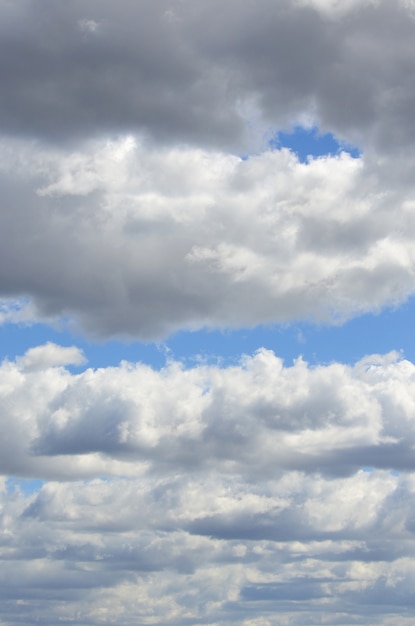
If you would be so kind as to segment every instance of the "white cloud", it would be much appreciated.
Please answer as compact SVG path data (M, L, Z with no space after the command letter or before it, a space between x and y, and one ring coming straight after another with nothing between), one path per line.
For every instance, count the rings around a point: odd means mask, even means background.
M98 32L100 26L99 22L96 21L92 19L83 18L78 21L78 26L80 30L86 33L90 33L94 34Z
M294 4L301 6L305 6L314 8L326 15L337 17L335 18L343 17L348 13L355 11L356 9L360 9L368 7L377 7L381 4L381 0L295 0Z
M2 418L7 435L2 444L1 471L6 474L52 478L77 476L132 475L146 471L161 473L173 471L217 471L242 473L249 481L257 476L278 475L287 470L315 472L330 476L348 476L366 466L412 472L411 448L415 435L412 417L415 404L414 365L394 355L364 359L353 367L337 364L312 368L300 359L288 368L271 352L262 350L231 368L202 365L186 370L173 361L160 372L142 364L129 364L72 374L62 366L66 363L81 363L80 350L48 344L30 350L14 362L4 361L1 368Z
M0 299L0 324L14 323L29 324L36 320L36 314L32 307L28 298L20 298L16 299Z
M81 350L75 346L67 347L63 347L48 341L45 345L32 348L27 351L23 358L17 360L24 371L39 370L43 370L52 367L68 365L80 365L85 363L85 358Z

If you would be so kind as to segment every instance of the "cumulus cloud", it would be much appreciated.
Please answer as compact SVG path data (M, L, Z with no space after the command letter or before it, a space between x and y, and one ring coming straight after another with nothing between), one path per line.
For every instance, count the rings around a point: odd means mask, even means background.
M20 367L24 370L32 370L39 369L43 370L49 367L69 365L81 365L86 361L81 350L75 346L71 347L65 347L59 346L51 342L49 342L42 346L39 346L29 349L22 359L18 360Z
M329 613L332 624L347 623L397 625L411 608L413 583L414 481L412 452L414 441L415 366L394 354L369 356L351 367L337 363L312 368L300 360L288 367L271 352L263 350L231 367L199 365L189 370L174 361L158 372L139 363L72 374L56 362L55 355L71 361L77 350L48 345L32 349L25 356L1 365L1 417L7 440L2 439L1 472L51 478L37 491L28 495L7 481L2 481L1 502L2 615L7 623L15 623L17 609L26 623L67 621L93 625L101 623L183 623L258 624L264 614L291 626L307 623L321 624ZM34 354L55 357L36 361L44 370L24 367ZM86 458L84 481L78 459ZM372 471L362 470L370 462Z
M300 319L340 321L353 315L403 301L414 289L413 206L406 180L406 167L391 182L389 173L373 159L353 158L345 153L301 163L288 150L266 151L247 160L226 153L187 148L155 149L135 136L89 144L81 152L67 152L19 141L4 140L0 182L5 198L0 219L0 288L4 298L29 297L39 319L67 316L89 333L104 336L122 334L147 340L162 337L176 330L209 327L238 327Z
M415 370L413 364L394 355L369 357L351 366L336 364L312 368L300 359L288 367L270 351L262 350L252 357L245 357L239 365L225 368L201 365L186 370L174 361L158 372L143 364L129 364L72 374L61 364L81 361L78 349L47 344L31 350L14 362L4 361L1 368L2 419L7 437L2 441L1 473L52 478L85 472L86 477L123 473L132 475L137 471L163 474L173 471L217 471L244 476L249 480L268 475L278 476L286 470L320 473L326 476L348 476L366 466L403 471L414 470L412 451L415 434L412 417L415 400Z

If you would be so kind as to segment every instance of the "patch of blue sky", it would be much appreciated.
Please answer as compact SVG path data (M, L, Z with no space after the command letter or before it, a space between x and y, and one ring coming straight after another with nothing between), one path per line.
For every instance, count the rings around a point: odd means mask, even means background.
M6 487L8 494L21 494L25 497L29 497L39 492L44 485L49 482L49 480L25 478L20 478L11 476L6 479ZM99 480L107 483L111 482L114 478L105 476L101 476ZM91 483L90 479L82 481L85 484Z
M341 140L331 133L321 133L317 126L305 127L297 125L290 131L281 131L274 135L269 142L269 148L274 149L287 148L296 154L300 162L306 163L310 157L317 157L329 155L336 155L343 151L351 155L352 157L357 158L361 155L361 151L356 147Z
M252 354L261 347L273 350L289 366L299 355L312 365L329 363L335 361L351 364L369 354L384 354L393 350L400 351L404 357L415 362L415 333L412 328L415 315L415 298L411 298L397 309L387 308L377 314L368 314L357 317L340 326L316 325L309 323L299 323L287 325L261 326L251 329L215 331L204 330L192 332L180 331L159 344L134 341L129 342L114 340L99 343L88 340L81 336L72 334L68 330L52 328L44 324L22 325L7 324L0 327L0 358L12 360L30 348L51 341L63 346L75 345L83 350L88 362L84 365L68 368L75 373L89 367L95 368L117 366L122 360L145 363L156 369L161 369L169 358L180 360L189 368L200 362L229 364L237 362L241 354Z
M375 469L373 467L369 466L364 466L366 467L362 467L361 470L366 473L371 473L375 472ZM389 474L394 477L400 477L400 472L396 470L393 469L389 471Z
M25 496L29 496L39 491L45 482L44 480L36 479L23 479L19 478L9 477L6 482L6 487L9 494L16 493L21 493Z

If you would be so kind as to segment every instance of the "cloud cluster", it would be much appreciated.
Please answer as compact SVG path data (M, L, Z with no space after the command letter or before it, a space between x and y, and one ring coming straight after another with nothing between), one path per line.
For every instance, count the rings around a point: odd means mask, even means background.
M4 141L0 169L0 185L5 194L0 220L0 289L4 298L31 297L32 314L43 319L67 316L88 332L100 336L127 335L147 340L163 337L176 330L209 327L241 327L303 318L336 321L402 301L413 292L415 267L413 203L405 184L406 169L392 183L384 168L371 159L353 158L344 153L301 163L287 150L267 151L247 160L236 156L192 148L153 148L131 136L114 141L89 144L82 152L66 152L24 142Z
M1 583L2 617L7 624L40 622L94 625L104 623L139 624L284 624L288 625L323 624L330 617L330 624L409 624L415 571L413 561L413 479L382 472L361 473L334 483L321 477L311 479L293 471L278 480L244 484L234 479L209 480L199 475L157 478L46 484L37 495L2 494Z
M162 476L171 472L217 472L237 475L251 481L260 476L279 476L288 470L322 474L327 477L350 476L364 466L411 472L415 467L412 452L415 434L412 416L415 404L415 368L411 362L398 359L396 354L368 357L351 367L335 363L312 368L300 359L288 367L270 351L263 350L233 366L199 365L187 370L174 360L159 372L143 364L122 363L119 367L105 368L73 374L63 365L80 362L82 356L76 348L63 348L50 343L30 350L14 362L4 361L1 367L1 417L6 435L1 442L0 469L3 474L52 479L124 474L133 475L148 472Z
M15 361L1 364L1 414L3 437L0 454L2 473L51 479L37 492L28 496L4 480L1 507L2 616L6 624L16 623L16 606L22 623L32 623L32 616L46 624L61 622L95 625L100 623L185 624L274 624L305 625L298 603L307 616L307 624L321 624L329 614L331 624L359 624L402 624L411 611L414 576L413 539L415 512L413 505L415 366L394 354L369 357L350 367L336 363L312 368L300 359L288 368L271 352L263 350L227 368L202 364L188 370L173 361L159 372L137 363L73 374L64 366L81 360L78 350L49 344L32 349Z

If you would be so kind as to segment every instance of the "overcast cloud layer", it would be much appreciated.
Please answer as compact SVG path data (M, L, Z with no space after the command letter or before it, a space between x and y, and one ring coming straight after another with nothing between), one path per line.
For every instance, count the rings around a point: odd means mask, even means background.
M415 293L415 79L415 3L408 0L75 0L0 1L0 324L61 320L92 338L164 339L177 330L248 327L307 319L332 324L390 305L397 306ZM172 360L159 372L140 362L88 370L81 350L48 342L0 364L0 626L71 625L282 626L343 625L404 626L414 623L415 365L397 353L369 356L353 365L334 363L312 367L299 359L291 366L264 348L225 367L198 362L192 369ZM288 149L277 149L270 139L298 124L334 134L341 145L358 147L357 159L344 152L302 162ZM27 492L17 478L45 481Z

